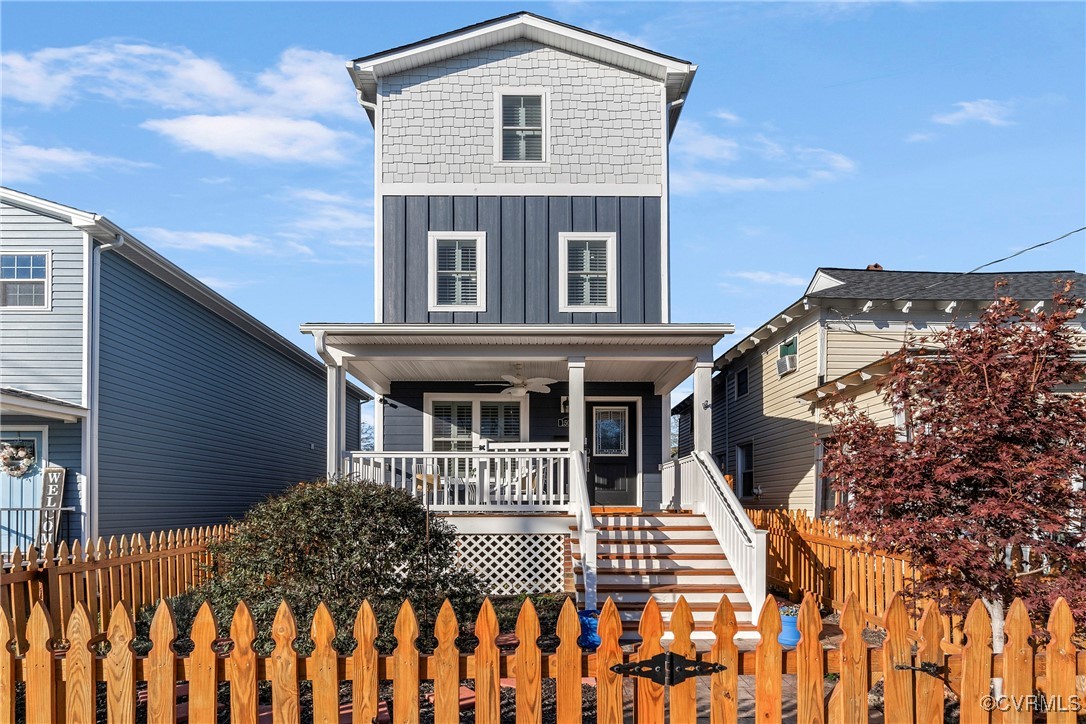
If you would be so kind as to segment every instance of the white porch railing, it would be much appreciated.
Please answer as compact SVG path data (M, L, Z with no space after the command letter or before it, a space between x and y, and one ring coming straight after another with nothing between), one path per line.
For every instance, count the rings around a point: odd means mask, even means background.
M699 514L705 515L752 608L753 621L757 619L766 595L766 531L756 529L733 491L708 453L704 451L695 451L686 457L662 465L663 499L665 506L687 509Z
M578 539L581 553L582 575L585 591L583 606L587 611L597 609L597 569L596 560L598 532L595 528L587 484L587 461L583 452L571 452L570 457L570 474L572 502L572 509L577 521Z
M355 479L377 483L407 492L432 510L447 512L462 511L514 512L525 511L570 512L569 454L557 452L505 451L482 451L478 452L351 452L350 457L350 474Z

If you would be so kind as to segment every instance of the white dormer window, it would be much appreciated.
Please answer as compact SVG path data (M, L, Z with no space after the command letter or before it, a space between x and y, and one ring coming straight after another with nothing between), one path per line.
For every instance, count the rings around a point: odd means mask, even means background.
M50 291L50 253L44 251L27 253L8 253L0 254L0 307L9 309L28 310L49 310L51 306Z
M429 311L485 311L486 287L486 232L430 232L428 236L429 254L428 274L429 278Z
M543 88L499 88L496 92L496 107L498 111L496 142L498 161L504 163L544 163L547 159L547 123L548 109L547 94Z
M616 234L608 232L564 232L559 234L559 275L561 283L559 312L617 312L616 278L617 274Z

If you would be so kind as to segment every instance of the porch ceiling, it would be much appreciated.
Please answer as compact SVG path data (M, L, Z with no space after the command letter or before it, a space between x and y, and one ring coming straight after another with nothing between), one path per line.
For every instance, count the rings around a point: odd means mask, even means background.
M518 363L524 376L568 380L568 361L572 358L584 358L586 381L652 381L658 394L666 394L690 375L697 360L712 361L712 346L733 329L732 325L470 325L311 324L302 326L302 331L314 335L318 352L328 363L345 366L349 372L380 394L386 394L392 381L501 381L501 374L514 374Z

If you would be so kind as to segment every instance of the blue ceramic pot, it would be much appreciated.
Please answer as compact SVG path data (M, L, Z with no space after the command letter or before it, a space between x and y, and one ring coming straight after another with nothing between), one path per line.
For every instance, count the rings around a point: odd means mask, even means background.
M782 629L778 637L778 642L785 647L793 647L797 645L800 639L800 635L798 631L797 622L798 617L789 615L781 615Z
M581 633L578 639L578 645L585 650L596 650L601 642L598 632L598 622L600 611L594 609L590 610L583 610L578 612L578 617L581 629Z

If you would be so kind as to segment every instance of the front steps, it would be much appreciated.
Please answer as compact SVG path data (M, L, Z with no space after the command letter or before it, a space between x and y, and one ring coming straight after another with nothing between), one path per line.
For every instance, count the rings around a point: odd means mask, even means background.
M609 512L595 515L597 537L597 596L601 607L608 597L614 600L624 625L624 641L637 640L636 629L644 606L650 597L657 601L667 628L673 610L680 596L684 596L694 617L696 638L712 638L711 623L720 597L727 596L732 603L740 626L740 636L751 634L755 629L751 621L751 608L705 516L688 513L652 512ZM580 541L574 538L572 544L577 591L583 595Z

